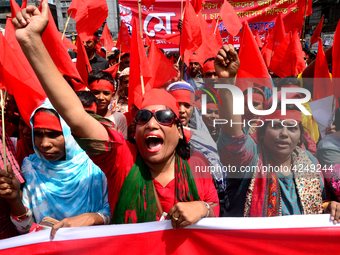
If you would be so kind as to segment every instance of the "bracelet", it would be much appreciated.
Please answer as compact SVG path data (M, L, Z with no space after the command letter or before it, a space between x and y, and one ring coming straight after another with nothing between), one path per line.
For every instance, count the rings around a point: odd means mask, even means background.
M207 208L207 215L205 217L206 219L209 215L210 205L204 201L200 201L205 204Z
M22 218L27 215L27 214L29 210L27 207L25 207L26 211L25 213L19 216L15 216L12 214L11 213L12 218L21 220L21 218Z
M104 224L102 225L108 225L110 222L110 217L102 213L96 213L103 218Z

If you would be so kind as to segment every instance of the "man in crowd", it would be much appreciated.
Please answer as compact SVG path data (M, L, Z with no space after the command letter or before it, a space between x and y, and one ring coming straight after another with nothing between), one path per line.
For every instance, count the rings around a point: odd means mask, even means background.
M99 39L98 34L96 31L91 39L90 37L85 43L84 41L84 46L87 53L92 70L98 69L99 70L104 70L108 68L109 66L109 64L107 60L100 56L96 53L96 46L98 42Z

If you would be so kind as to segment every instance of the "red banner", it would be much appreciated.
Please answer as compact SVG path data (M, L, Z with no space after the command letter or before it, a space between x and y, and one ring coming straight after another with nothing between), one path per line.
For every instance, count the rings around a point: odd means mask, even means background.
M247 20L252 31L257 30L261 39L263 40L269 29L273 28L277 15L281 12L287 32L293 24L298 9L297 0L261 0L257 1L235 0L229 2L234 8L242 22ZM142 4L142 21L143 33L147 35L158 44L159 47L169 49L178 47L177 45L167 42L164 39L165 34L172 34L179 33L177 28L178 22L181 17L181 1L177 0L156 0L155 3L148 8ZM120 12L121 18L128 26L131 30L131 21L132 17L138 18L138 7L137 0L119 0ZM203 6L202 13L207 22L211 24L212 20L218 17L223 0L207 0ZM226 30L222 20L218 24L218 29L221 33L222 39L224 44L231 43L238 47L240 40L240 33L233 38Z
M221 254L322 254L338 254L340 247L339 239L340 233L340 226L332 224L329 220L329 215L301 215L299 216L290 216L263 218L213 218L203 219L196 224L185 229L173 230L169 221L136 224L67 228L59 229L54 241L49 240L50 230L42 231L0 241L0 255L55 254L89 255L98 254Z

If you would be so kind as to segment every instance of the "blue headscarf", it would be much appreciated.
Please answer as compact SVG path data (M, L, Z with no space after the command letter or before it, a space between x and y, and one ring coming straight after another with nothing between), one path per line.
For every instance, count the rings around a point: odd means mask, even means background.
M79 215L83 213L102 213L110 216L110 209L108 199L107 181L105 176L101 170L97 167L83 150L78 145L72 135L69 127L63 119L59 116L65 141L65 160L49 161L44 158L34 143L34 132L32 132L33 145L35 153L24 159L22 167L22 172L26 180L23 192L23 202L25 206L32 210L35 221L39 223L43 218L48 216L58 220ZM43 104L36 109L33 113L30 120L31 125L33 128L33 116L39 108L51 109L55 110L47 98Z

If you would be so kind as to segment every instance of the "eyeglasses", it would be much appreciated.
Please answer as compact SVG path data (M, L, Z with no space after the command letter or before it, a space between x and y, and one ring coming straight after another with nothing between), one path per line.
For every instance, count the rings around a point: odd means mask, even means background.
M149 122L149 120L153 117L155 117L156 121L160 124L166 126L171 126L176 118L175 114L170 110L162 110L154 112L152 112L148 110L143 109L138 111L134 119L137 124L143 125Z

